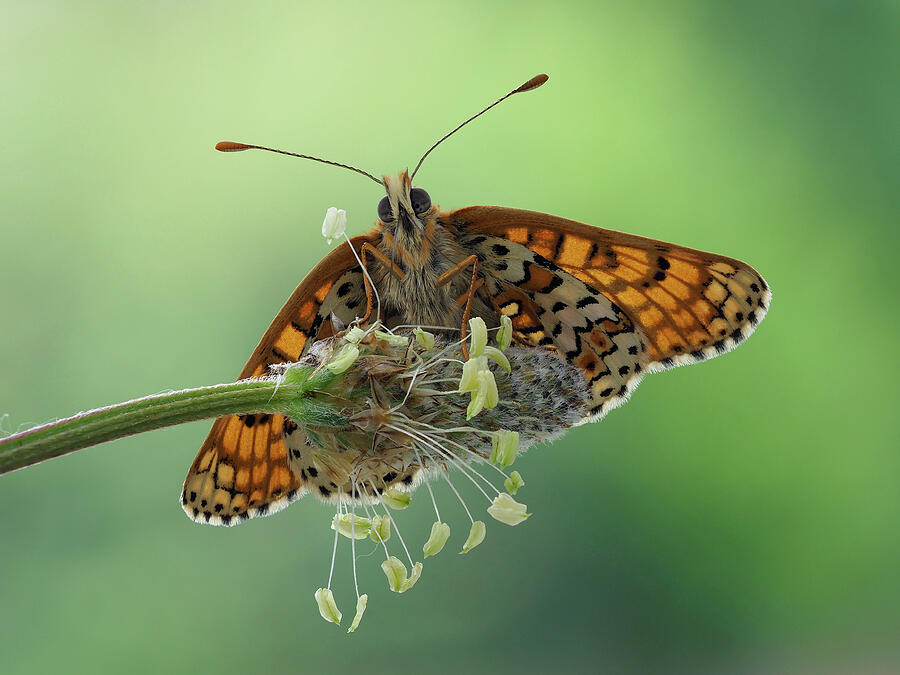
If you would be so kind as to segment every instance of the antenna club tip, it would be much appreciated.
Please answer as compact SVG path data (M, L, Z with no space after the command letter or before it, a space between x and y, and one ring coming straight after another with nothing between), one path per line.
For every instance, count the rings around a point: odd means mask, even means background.
M535 76L516 89L514 93L520 93L529 91L537 88L544 84L550 77L546 74L540 74Z
M216 144L215 149L222 152L233 152L246 150L252 148L252 146L240 143L228 141L221 141Z

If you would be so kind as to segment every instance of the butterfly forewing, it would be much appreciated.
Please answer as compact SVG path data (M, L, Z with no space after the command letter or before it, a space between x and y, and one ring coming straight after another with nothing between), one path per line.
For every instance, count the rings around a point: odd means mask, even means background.
M541 213L496 207L472 207L451 213L447 219L463 233L495 277L493 292L500 312L516 290L526 296L534 307L519 303L535 320L529 341L557 349L568 360L582 369L591 383L594 396L593 420L624 400L646 372L711 358L732 348L752 332L767 310L771 294L763 278L745 263L722 256L590 226ZM519 308L515 303L507 313Z
M187 475L181 497L183 509L193 520L214 524L231 525L251 517L265 515L281 509L306 492L307 488L301 469L289 454L283 439L286 432L296 439L301 432L294 423L280 415L257 414L226 417L216 420ZM292 294L272 323L241 372L239 378L258 377L266 374L270 365L298 360L314 339L329 336L332 330L331 314L347 324L365 311L365 298L361 271L349 246L345 244L336 249L313 269ZM366 237L356 237L352 241L357 254Z

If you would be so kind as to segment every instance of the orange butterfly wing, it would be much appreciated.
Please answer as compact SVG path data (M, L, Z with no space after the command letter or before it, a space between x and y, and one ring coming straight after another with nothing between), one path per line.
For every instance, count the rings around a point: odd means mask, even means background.
M510 286L496 289L495 304L501 312L506 298L521 294L514 306L529 309L524 314L533 325L539 316L539 329L530 328L525 341L556 348L585 371L587 377L595 386L595 418L626 399L642 373L707 359L730 350L752 333L767 311L771 297L768 285L752 267L738 260L654 240L595 227L538 212L488 206L470 207L450 213L448 219L489 263L501 253L505 258L498 276L508 275ZM605 297L602 308L592 309L591 290ZM616 350L635 357L624 361Z
M304 494L307 488L298 470L294 468L283 441L284 428L299 433L293 423L280 415L257 414L225 417L215 421L187 475L181 497L182 506L189 517L199 522L223 525L235 524L249 518L276 512ZM333 331L328 317L333 313L346 323L365 311L364 291L357 260L346 243L332 251L303 279L274 319L239 375L239 379L265 375L270 365L298 360L312 339L326 337ZM351 239L357 254L363 243L372 241L371 234Z

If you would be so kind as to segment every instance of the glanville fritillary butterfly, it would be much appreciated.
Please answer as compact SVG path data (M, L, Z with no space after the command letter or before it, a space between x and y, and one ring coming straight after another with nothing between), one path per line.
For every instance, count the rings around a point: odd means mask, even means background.
M426 151L413 172L379 178L356 167L261 146L223 141L215 147L223 152L259 149L310 159L356 171L378 183L387 192L378 204L374 229L337 247L302 280L269 327L240 374L240 378L263 376L272 365L298 361L314 341L332 336L339 325L368 320L376 306L383 325L460 326L464 337L467 318L480 316L490 328L498 326L502 315L511 318L514 344L555 352L583 374L589 388L589 413L581 422L595 421L626 401L646 373L710 359L728 351L748 337L766 314L771 297L768 285L752 267L736 259L579 223L543 213L495 206L476 206L442 212L424 189L411 185L417 170L435 147L460 128L510 96L540 87L549 77L539 74L452 130ZM282 416L263 414L226 417L216 420L187 475L182 494L182 507L194 521L229 526L280 510L307 492L334 501L337 486L317 465L297 424ZM392 487L410 487L420 469L413 458L402 471L391 471L371 487L379 493Z

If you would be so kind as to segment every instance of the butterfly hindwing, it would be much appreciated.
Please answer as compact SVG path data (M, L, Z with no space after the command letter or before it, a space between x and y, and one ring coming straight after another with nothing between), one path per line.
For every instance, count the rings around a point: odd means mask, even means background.
M463 244L480 256L487 291L492 297L498 313L508 315L513 323L513 333L517 342L555 350L582 370L591 388L592 398L589 419L597 419L625 401L642 378L646 362L644 341L627 314L601 293L524 246L505 239L483 235L462 238Z
M288 433L295 439L302 433L293 422L280 415L258 414L225 417L216 420L187 475L181 497L183 509L195 521L220 525L231 525L253 517L276 512L304 494L308 488L301 469L287 451L283 438ZM348 245L343 243L313 269L296 289L275 318L239 375L239 379L265 375L270 365L298 360L314 338L326 337L332 333L331 314L346 324L365 312L365 297L362 274ZM352 241L357 252L368 237L356 237Z
M763 278L745 263L722 256L590 226L541 213L497 207L470 207L449 214L448 220L464 234L463 239L472 242L495 276L525 293L537 305L544 347L552 345L584 371L587 378L594 381L599 365L592 356L603 357L602 375L610 385L595 390L594 419L625 399L643 373L700 361L724 353L750 335L767 311L771 294ZM604 355L607 340L637 360L617 362L612 354ZM619 368L623 372L619 380L614 379ZM595 337L585 341L585 333ZM591 307L593 299L600 307Z

